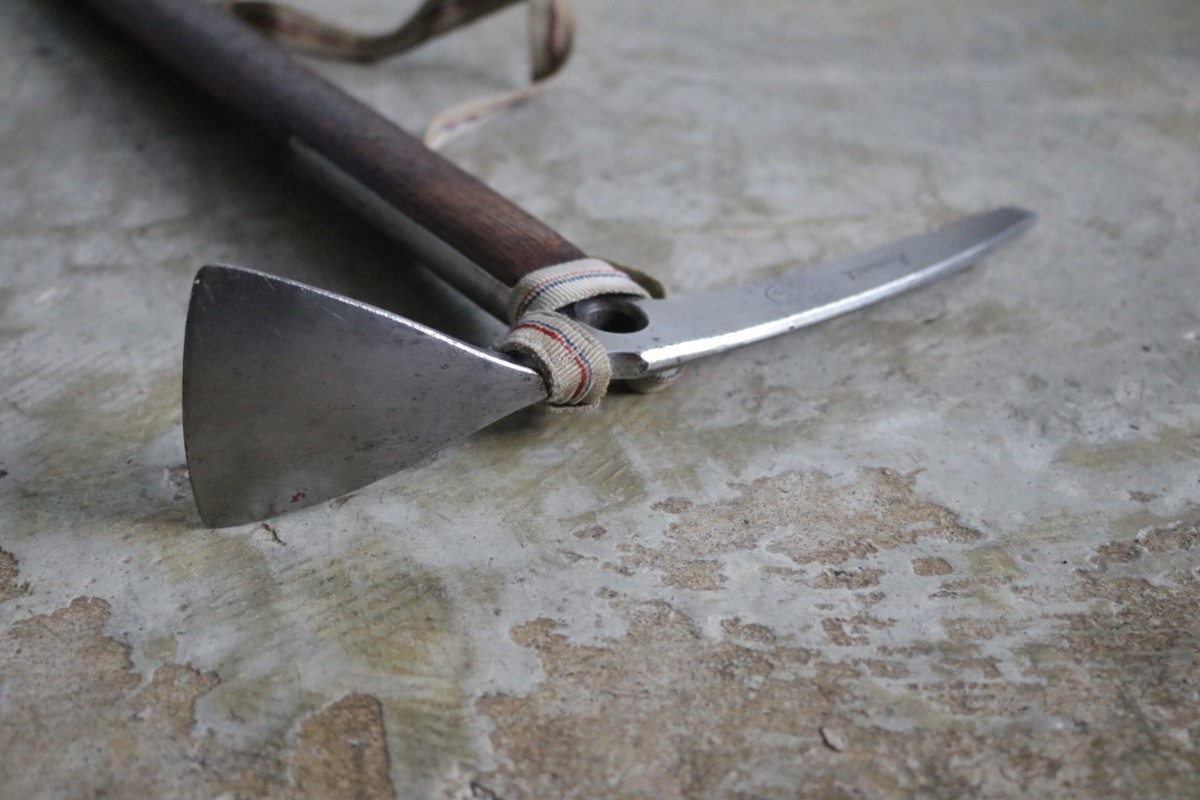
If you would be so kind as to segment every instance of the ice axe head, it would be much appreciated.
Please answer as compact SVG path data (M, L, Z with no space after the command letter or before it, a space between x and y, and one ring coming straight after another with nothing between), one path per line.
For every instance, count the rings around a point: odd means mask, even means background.
M211 266L201 270L194 283L185 339L183 408L185 441L192 486L203 521L221 527L252 521L327 500L415 464L501 418L547 398L543 376L510 358L480 349L378 308L303 284L235 267ZM619 298L609 303L579 305L577 316L601 344L616 377L634 378L828 319L936 279L971 264L1026 230L1035 219L1031 212L1004 207L871 251L766 281L717 292L658 300Z

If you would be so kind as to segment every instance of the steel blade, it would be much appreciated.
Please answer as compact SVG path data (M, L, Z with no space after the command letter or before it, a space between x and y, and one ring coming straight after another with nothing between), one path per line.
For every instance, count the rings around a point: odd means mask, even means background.
M383 310L302 284L235 267L204 267L195 278L186 328L183 389L184 436L191 482L201 518L217 528L252 521L327 500L413 465L442 448L546 396L543 380L536 372Z
M957 221L936 231L908 238L869 252L798 271L787 276L727 290L655 300L620 300L626 307L614 310L611 300L602 297L595 313L584 309L576 314L584 321L619 319L618 328L641 328L628 332L593 329L611 356L615 377L634 377L778 335L840 315L916 287L970 265L1027 230L1037 218L1033 212L1016 208L1002 208Z

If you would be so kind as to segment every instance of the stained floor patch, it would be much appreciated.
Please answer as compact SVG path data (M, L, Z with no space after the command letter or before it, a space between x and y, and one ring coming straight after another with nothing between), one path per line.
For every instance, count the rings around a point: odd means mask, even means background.
M17 559L9 553L0 549L0 603L21 596L26 591L26 587L17 581L19 573Z
M790 644L765 626L726 619L717 640L704 635L694 621L665 603L612 602L628 623L628 633L599 646L572 645L554 620L540 619L512 630L513 640L536 651L547 678L529 697L489 695L476 708L493 720L498 770L480 777L481 784L502 797L728 797L793 798L801 787L805 796L1003 797L1007 796L1123 798L1130 780L1156 796L1189 796L1200 773L1200 727L1193 712L1200 698L1200 558L1194 519L1186 519L1097 547L1092 569L1079 569L1068 586L1040 598L1045 603L1084 601L1086 610L1058 614L1051 630L1024 631L1019 619L963 617L943 619L944 638L875 644L864 634L890 625L865 614L824 621L837 649L812 650ZM957 582L939 563L921 573ZM1140 573L1149 566L1162 576L1152 583ZM1138 557L1111 558L1113 552L1138 552Z
M695 504L679 497L658 504L654 508L677 516L666 528L667 545L655 550L639 544L618 546L620 566L625 570L648 568L662 571L664 585L703 591L719 589L723 583L720 556L765 547L771 552L784 554L797 565L820 565L828 568L811 582L815 588L866 588L876 584L883 573L878 569L840 568L844 563L922 540L967 543L979 539L983 534L959 522L954 512L916 494L916 474L903 474L887 469L862 469L853 485L838 488L821 473L785 473L737 486L737 497L713 504Z
M383 719L383 709L378 700L367 695L351 695L340 700L307 719L300 726L299 741L292 755L292 775L297 793L304 797L390 798L394 794L389 774L389 759Z
M152 797L235 796L299 800L333 798L393 798L382 706L377 699L360 693L340 699L298 723L294 746L285 738L245 752L221 742L211 731L196 730L195 703L219 684L218 675L179 664L162 663L146 679L134 670L128 645L106 633L110 615L109 604L100 598L81 597L48 614L31 616L0 631L0 684L3 688L4 723L0 728L0 793L6 797L71 796ZM14 569L1 574L2 586L15 585L15 560L0 551L0 569L12 562Z

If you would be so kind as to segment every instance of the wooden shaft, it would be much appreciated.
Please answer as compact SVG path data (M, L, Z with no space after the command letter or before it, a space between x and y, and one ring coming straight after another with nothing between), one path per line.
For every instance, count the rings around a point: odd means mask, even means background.
M84 0L154 53L212 94L283 140L294 139L316 151L409 218L510 287L524 275L539 268L584 257L583 253L566 239L369 108L296 61L285 50L205 0Z

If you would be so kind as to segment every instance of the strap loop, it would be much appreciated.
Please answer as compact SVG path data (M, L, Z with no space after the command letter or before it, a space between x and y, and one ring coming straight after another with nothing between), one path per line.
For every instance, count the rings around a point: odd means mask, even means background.
M586 258L541 269L526 275L511 290L508 310L510 321L517 321L532 310L557 310L581 300L603 295L629 295L649 298L649 293L623 271L600 259Z
M510 293L509 315L514 324L499 350L515 353L531 361L545 379L549 395L546 402L553 408L592 408L606 395L612 372L607 352L584 325L557 311L578 301L603 295L625 295L648 297L649 293L624 272L599 259L582 259L537 270L521 279Z
M394 30L376 34L363 34L341 28L296 8L274 0L218 0L219 4L263 34L289 47L317 57L360 62L372 62L409 51L432 39L460 28L522 0L425 0L409 18ZM574 22L565 0L528 0L529 15L528 36L531 67L530 85L458 103L439 112L427 126L424 136L424 144L435 150L478 124L530 99L546 89L566 65L572 50L574 38Z
M546 382L548 393L546 403L555 408L590 408L597 405L606 393L612 372L608 356L603 346L579 323L554 311L533 311L513 325L499 349L504 352L517 354L532 362Z

